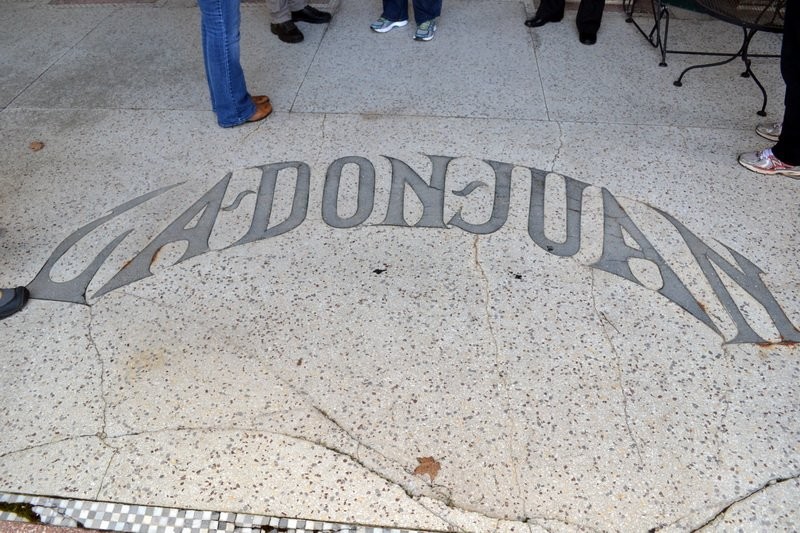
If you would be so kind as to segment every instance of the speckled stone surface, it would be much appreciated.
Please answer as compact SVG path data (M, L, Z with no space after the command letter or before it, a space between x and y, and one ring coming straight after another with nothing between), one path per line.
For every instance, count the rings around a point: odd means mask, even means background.
M201 66L197 9L181 1L134 6L50 6L40 2L6 2L0 15L0 43L11 43L1 61L14 63L0 87L0 287L30 283L34 298L22 312L0 322L0 491L437 531L664 531L792 529L800 470L800 366L795 338L800 320L799 181L753 175L735 163L738 152L767 146L754 132L760 100L752 81L738 78L738 65L692 73L683 88L672 87L673 76L695 60L673 54L661 69L655 52L617 10L606 13L596 47L578 44L571 10L563 23L531 31L521 24L533 6L514 1L456 0L446 4L438 34L430 44L411 41L411 26L382 36L368 31L380 5L344 2L331 25L303 25L305 43L289 46L270 34L264 4L243 5L242 60L251 90L269 94L277 110L265 121L228 130L216 127ZM689 46L736 46L737 35L719 22L677 14L670 31ZM776 60L760 60L756 67L769 92L768 120L779 120L783 93ZM766 34L756 46L775 52L780 39ZM96 220L103 223L73 243L69 237ZM269 215L271 236L254 239ZM24 60L26 46L37 51L37 60ZM71 281L90 269L83 286Z
M324 44L320 49L298 95L293 110L308 112L330 111L371 114L542 119L548 116L535 57L531 52L531 36L520 21L525 19L524 5L513 2L474 2L466 9L459 3L444 4L436 35L432 41L423 43L412 40L416 26L411 10L408 25L382 34L370 31L369 24L381 15L380 5L370 2L343 2Z

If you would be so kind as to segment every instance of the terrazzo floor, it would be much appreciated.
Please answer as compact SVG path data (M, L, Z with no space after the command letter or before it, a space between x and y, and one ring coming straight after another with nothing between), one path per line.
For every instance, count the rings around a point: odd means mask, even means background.
M560 531L787 531L800 524L800 330L800 180L755 175L736 164L737 153L769 146L753 132L758 122L781 120L783 89L777 59L755 58L752 67L768 91L767 118L757 116L762 97L739 63L691 72L679 89L671 82L698 57L669 54L668 67L617 6L608 6L595 47L578 43L572 8L562 23L531 30L522 24L535 5L515 0L446 1L434 41L413 42L413 25L377 36L367 26L380 13L380 2L342 1L330 25L300 25L306 40L286 45L270 33L265 3L242 3L242 61L251 93L269 95L276 111L265 121L228 130L216 127L204 78L197 10L192 0L123 3L2 0L0 12L0 286L28 285L33 298L22 312L0 322L0 498L70 527L69 509L121 515L115 520L78 515L84 527L138 531L270 531ZM703 15L674 9L669 38L676 48L736 50L741 30ZM754 52L778 52L780 35L758 34ZM155 527L135 517L182 518ZM0 520L26 518L2 506Z

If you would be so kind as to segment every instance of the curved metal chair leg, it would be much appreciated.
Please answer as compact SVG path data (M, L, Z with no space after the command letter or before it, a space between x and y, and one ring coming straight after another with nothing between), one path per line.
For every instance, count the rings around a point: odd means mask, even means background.
M669 12L660 1L660 9L659 20L664 20L664 36L662 40L659 32L657 44L661 53L661 61L658 66L667 67L666 59L667 47L667 42L669 30L670 17ZM654 3L654 10L655 8L655 1Z
M724 65L731 62L737 58L741 56L742 49L731 57L722 61L705 64L695 65L688 67L682 71L678 79L673 82L674 85L678 87L682 86L682 80L685 74L694 69L718 66Z
M751 61L748 56L749 44L756 30L751 30L746 34L745 43L742 50L742 58L745 64L745 71L740 75L743 77L749 77L756 83L762 94L762 108L756 113L760 116L766 116L766 107L768 98L766 90L751 68Z
M622 5L623 3L623 10L626 16L626 23L633 23L633 14L635 7L635 0L623 0Z
M685 74L694 69L725 65L733 61L738 57L742 57L746 64L747 63L746 54L751 37L752 39L752 34L748 36L748 31L743 27L744 37L742 45L738 51L728 59L722 61L691 66L683 70L678 79L673 82L674 87L682 87L682 80ZM745 72L749 71L749 67L748 65Z

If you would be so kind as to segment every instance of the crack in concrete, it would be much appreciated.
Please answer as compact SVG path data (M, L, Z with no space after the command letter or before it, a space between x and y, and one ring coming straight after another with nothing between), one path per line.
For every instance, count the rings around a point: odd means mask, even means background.
M244 144L247 140L249 138L260 130L265 123L266 121L266 116L263 120L259 120L257 123L255 128L254 128L249 132L241 139L240 144Z
M546 531L551 531L541 522L553 522L583 531L590 531L598 533L604 532L605 530L583 524L572 522L566 519L556 517L544 516L532 516L526 518L524 522L528 524L533 523Z
M344 433L352 440L358 444L355 455L349 453L313 439L291 435L284 436L316 445L338 454L348 457L366 470L389 484L398 488L405 493L408 498L437 518L455 530L460 530L457 525L435 510L420 501L420 496L428 497L452 509L458 509L453 502L451 493L443 495L432 489L443 486L431 484L430 493L426 494L422 491L416 494L414 488L392 478L388 475L368 465L361 459L359 452L362 447L376 454L388 462L394 464L399 468L411 474L395 461L372 447L362 442L358 439L340 423L327 412L313 404L305 394L301 392L299 393L308 399L312 409Z
M94 333L94 309L92 305L87 305L89 312L88 335L90 344L96 355L100 366L100 397L103 406L102 413L102 426L100 430L96 435L102 445L112 450L112 453L105 468L98 484L98 488L94 498L98 500L104 487L105 481L112 464L119 453L119 448L112 445L108 442L107 429L107 417L109 406L108 400L106 396L105 371L105 363L95 338Z
M368 465L357 455L325 443L320 440L272 430L265 430L261 428L230 427L226 428L195 427L183 427L179 428L166 428L155 431L146 431L109 437L113 439L164 432L247 432L276 435L297 441L311 444L348 458L372 474L389 484L398 488L405 493L408 498L437 518L456 530L464 531L436 510L426 505L420 501L419 497L427 497L440 503L453 510L474 513L489 519L498 520L508 520L501 516L493 516L479 511L457 506L452 499L432 491L428 494L416 493L413 487L393 479L388 475ZM361 446L372 451L392 463L397 463L370 447L360 442L356 439L334 419L317 407L312 406L313 409Z
M315 439L293 435L281 434L287 437L317 445L334 453L346 456L360 466L387 483L398 488L405 493L408 498L440 520L455 529L460 529L457 525L435 510L420 501L420 496L425 496L441 503L449 508L456 508L448 489L448 494L437 493L434 489L443 486L430 484L431 489L427 495L422 491L415 492L415 487L391 478L389 474L382 472L366 463L360 456L359 452L362 447L376 454L388 462L394 464L399 468L411 474L395 461L372 447L365 444L358 439L339 422L324 410L314 405L310 404L317 413L336 427L357 444L356 453L352 454L340 449L333 447Z
M480 261L479 245L479 237L477 234L473 240L473 261L483 283L484 293L484 308L487 324L494 348L495 362L498 368L500 381L503 388L505 407L508 414L508 419L511 432L509 438L507 451L510 459L515 485L522 503L523 515L527 514L527 503L521 483L518 465L515 457L513 440L517 434L518 430L511 408L511 402L508 381L506 376L505 361L501 360L501 352L490 311L491 293L489 279Z
M202 432L247 432L276 435L314 445L348 458L383 481L401 490L412 501L423 509L449 526L451 531L465 531L439 510L420 498L428 498L456 512L472 513L490 520L500 520L523 524L531 520L555 521L579 528L587 527L551 517L519 517L515 520L505 515L475 508L455 502L450 487L431 483L420 487L394 478L393 474L382 472L380 468L371 466L369 458L362 458L362 451L367 450L410 476L411 472L400 463L360 440L329 413L316 405L305 391L290 387L299 397L305 399L309 408L330 423L357 445L354 453L324 442L319 438L314 438L255 427L230 426L226 427L182 426L122 433L110 436L106 434L109 404L105 392L105 372L104 361L94 338L93 323L93 313L90 306L90 316L89 339L101 365L101 396L103 400L103 427L98 434L85 436L97 438L113 451L102 477L98 491L98 498L101 493L108 473L121 448L109 441L130 437L167 432L195 431ZM495 348L496 358L500 356L499 345L490 316L488 279L478 260L477 237L475 245L475 261L485 283L486 297L486 314ZM123 291L121 294L165 308L181 311L168 304ZM516 462L513 456L513 448L509 445L517 488L522 494ZM511 406L505 373L501 371L500 376L506 392L506 405ZM512 439L516 427L511 417ZM293 412L297 409L275 411L275 413ZM523 510L527 515L527 505L523 498Z
M358 527L354 526L344 526L340 527L326 527L323 529L310 529L304 526L303 531L307 531L315 533L330 532L353 532L358 531ZM270 525L263 525L257 528L264 533L288 533L296 530L287 528L268 526ZM256 527L237 526L234 522L234 532L253 531ZM220 525L227 524L231 524L231 522L219 522Z
M96 433L75 435L52 441L28 446L0 454L0 458L4 458L11 455L23 453L28 451L78 439L85 438L98 438L103 445L117 452L116 448L108 443L106 434L108 403L105 393L105 367L103 359L94 337L93 327L94 323L94 314L92 305L85 306L89 312L89 319L87 327L87 336L91 349L97 357L100 369L100 398L103 406L101 420L101 429Z
M94 311L93 306L88 305L89 315L88 332L88 338L92 349L95 353L100 367L100 397L102 404L102 426L97 435L102 441L106 437L107 420L108 402L105 393L105 366L104 361L94 337Z
M317 152L316 157L317 161L322 159L322 151L324 147L326 135L326 131L327 113L323 113L322 118L322 122L320 128L320 141L317 147Z
M723 435L727 430L725 426L731 406L731 395L734 391L730 377L734 371L735 357L733 351L734 345L727 345L723 343L721 348L724 355L722 362L725 367L724 378L724 392L721 392L720 400L723 404L723 410L719 418L715 439L717 445L716 460L718 465L723 465L723 444L726 440Z
M420 502L418 498L421 494L414 494L414 488L394 480L388 475L370 466L360 457L359 452L361 447L369 450L395 465L396 461L392 460L373 448L359 441L337 421L323 410L311 404L311 409L335 426L357 444L357 449L354 454L340 448L327 444L321 440L274 430L266 430L262 428L233 426L227 427L206 427L202 426L194 427L183 426L174 428L164 428L157 430L147 430L116 435L108 439L116 439L161 433L176 432L201 432L206 433L229 432L249 432L259 434L265 434L278 435L290 439L320 447L338 455L345 456L369 472L391 485L397 487L405 493L407 497L444 522L453 525L447 520ZM446 504L436 492L425 495ZM397 466L404 470L402 466Z
M325 448L333 452L348 456L358 464L404 490L408 496L413 498L414 496L411 490L401 484L391 480L382 473L378 473L364 463L359 454L361 446L392 464L397 462L372 447L364 443L354 435L326 411L310 402L309 404L314 411L337 428L356 444L356 452L352 454L340 449L332 447L315 439L310 439L306 437L291 436L293 438L306 441ZM309 401L311 400L306 396Z
M600 533L604 530L583 524L569 521L569 519L550 516L538 515L519 517L515 519L505 517L495 514L485 512L464 506L457 506L449 506L452 510L468 514L472 514L484 519L495 520L497 524L506 523L517 525L531 530L532 526L537 526L546 531L550 531L543 523L551 522L570 527L580 531L588 531ZM419 502L422 506L436 516L441 518L442 517L423 503L423 502ZM466 531L456 525L452 526L461 531ZM444 519L449 525L451 522ZM444 503L438 500L438 503Z
M98 438L98 434L83 434L79 435L75 435L48 442L36 444L13 450L0 454L0 459L5 458L12 455L24 453L33 450L50 446L69 441L85 438Z
M697 527L691 530L691 533L696 533L708 527L721 518L734 506L747 500L776 485L800 479L800 472L786 477L776 478L772 478L757 488L738 498L729 503L708 520Z
M641 448L639 442L636 438L631 425L628 404L628 399L625 390L624 375L622 370L621 357L606 327L608 325L619 333L619 331L603 312L598 309L596 300L595 289L595 274L594 270L590 270L591 276L591 291L593 308L601 323L601 328L604 336L614 355L618 380L620 388L625 424L629 437L632 441L638 457L640 470L645 465Z
M450 524L445 518L420 503L413 487L394 480L389 475L369 466L361 456L361 448L366 449L380 457L389 463L410 474L406 468L374 448L362 442L326 411L316 406L313 401L305 391L290 387L298 397L304 398L311 409L345 434L350 440L356 444L356 453L351 453L338 447L331 446L319 439L285 433L278 431L266 431L262 428L232 426L223 428L180 426L173 428L163 428L154 430L132 431L111 436L106 435L106 409L108 405L104 395L103 431L95 436L99 438L114 451L103 475L98 493L102 490L105 478L113 461L119 453L119 448L109 444L106 440L114 440L128 437L174 431L195 431L208 432L231 431L247 431L255 433L269 433L319 446L331 452L348 457L357 464L386 482L401 489L408 497L429 512L444 522ZM158 306L180 312L180 310L162 302L121 291L122 295L145 301ZM431 489L428 496L444 503L452 503L451 498L442 496ZM101 367L104 373L101 354L94 340L90 326L90 338L92 345L101 361ZM288 411L297 411L296 408ZM100 383L104 386L104 381Z
M527 516L511 519L506 516L481 510L455 502L452 497L451 489L443 485L431 484L431 489L441 489L423 492L415 491L415 487L394 480L389 475L369 466L358 454L348 452L315 439L272 430L265 430L259 427L232 426L226 427L209 427L201 426L193 427L184 426L172 428L165 428L127 433L105 437L105 441L115 440L132 437L162 433L196 432L201 433L242 432L275 435L320 447L338 455L346 457L380 479L404 492L408 498L435 517L449 525L452 531L465 531L440 511L427 504L419 498L429 498L454 511L473 514L486 519L523 524L535 524L546 529L539 521L547 521L556 522L584 530L596 531L596 529L585 525L571 522L565 519L548 516ZM370 450L393 464L397 463L369 446L358 441L339 423L320 409L312 406L315 411L339 428L360 447ZM115 451L103 475L103 482L113 461L122 449L104 441L96 435L85 435L80 438L96 438ZM71 437L58 442L74 439L78 437ZM98 497L102 490L102 483L98 491ZM398 464L399 468L405 470L402 466ZM37 447L49 445L45 444Z
M551 172L555 172L555 165L557 161L560 156L561 151L564 146L563 130L560 122L555 122L558 128L559 132L558 138L559 142L559 146L558 146L555 154L549 166Z

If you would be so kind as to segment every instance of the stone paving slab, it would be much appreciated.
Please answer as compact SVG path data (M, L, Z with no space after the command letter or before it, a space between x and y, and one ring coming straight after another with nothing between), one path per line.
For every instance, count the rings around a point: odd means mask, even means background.
M330 27L314 27L301 47L286 46L267 33L263 4L244 6L244 60L250 86L267 89L277 109L266 121L229 130L217 129L206 101L194 8L168 4L132 7L15 5L3 26L70 19L67 13L103 14L91 29L79 28L53 66L21 65L28 79L0 113L1 286L28 282L34 298L24 311L0 323L6 346L0 366L0 491L413 529L466 531L689 530L699 527L786 529L796 521L798 458L797 326L800 322L798 181L754 176L735 163L736 152L764 145L753 132L758 99L725 69L709 70L679 90L669 80L685 59L658 70L656 53L617 12L608 13L596 48L577 44L571 22L531 32L516 26L474 55L466 35L477 19L492 18L500 29L521 18L531 6L487 1L451 2L433 46L420 48L402 33L376 36L364 30L377 6L344 2ZM390 83L357 78L367 50L405 60L395 102ZM414 65L442 65L443 80L429 108L413 106L426 93ZM782 97L774 59L758 64L765 73L774 117ZM171 49L159 57L158 35L172 29ZM501 84L477 65L512 74ZM693 16L684 22L715 29L717 24ZM149 83L126 83L137 72ZM104 80L93 72L118 69Z
M415 42L412 38L415 27L413 20L405 27L380 35L371 33L368 22L381 14L373 3L345 2L317 54L292 110L304 112L320 112L540 119L547 118L547 111L542 93L535 56L531 52L530 35L520 20L525 20L525 8L520 2L472 2L467 9L456 3L444 5L437 38L429 43Z

